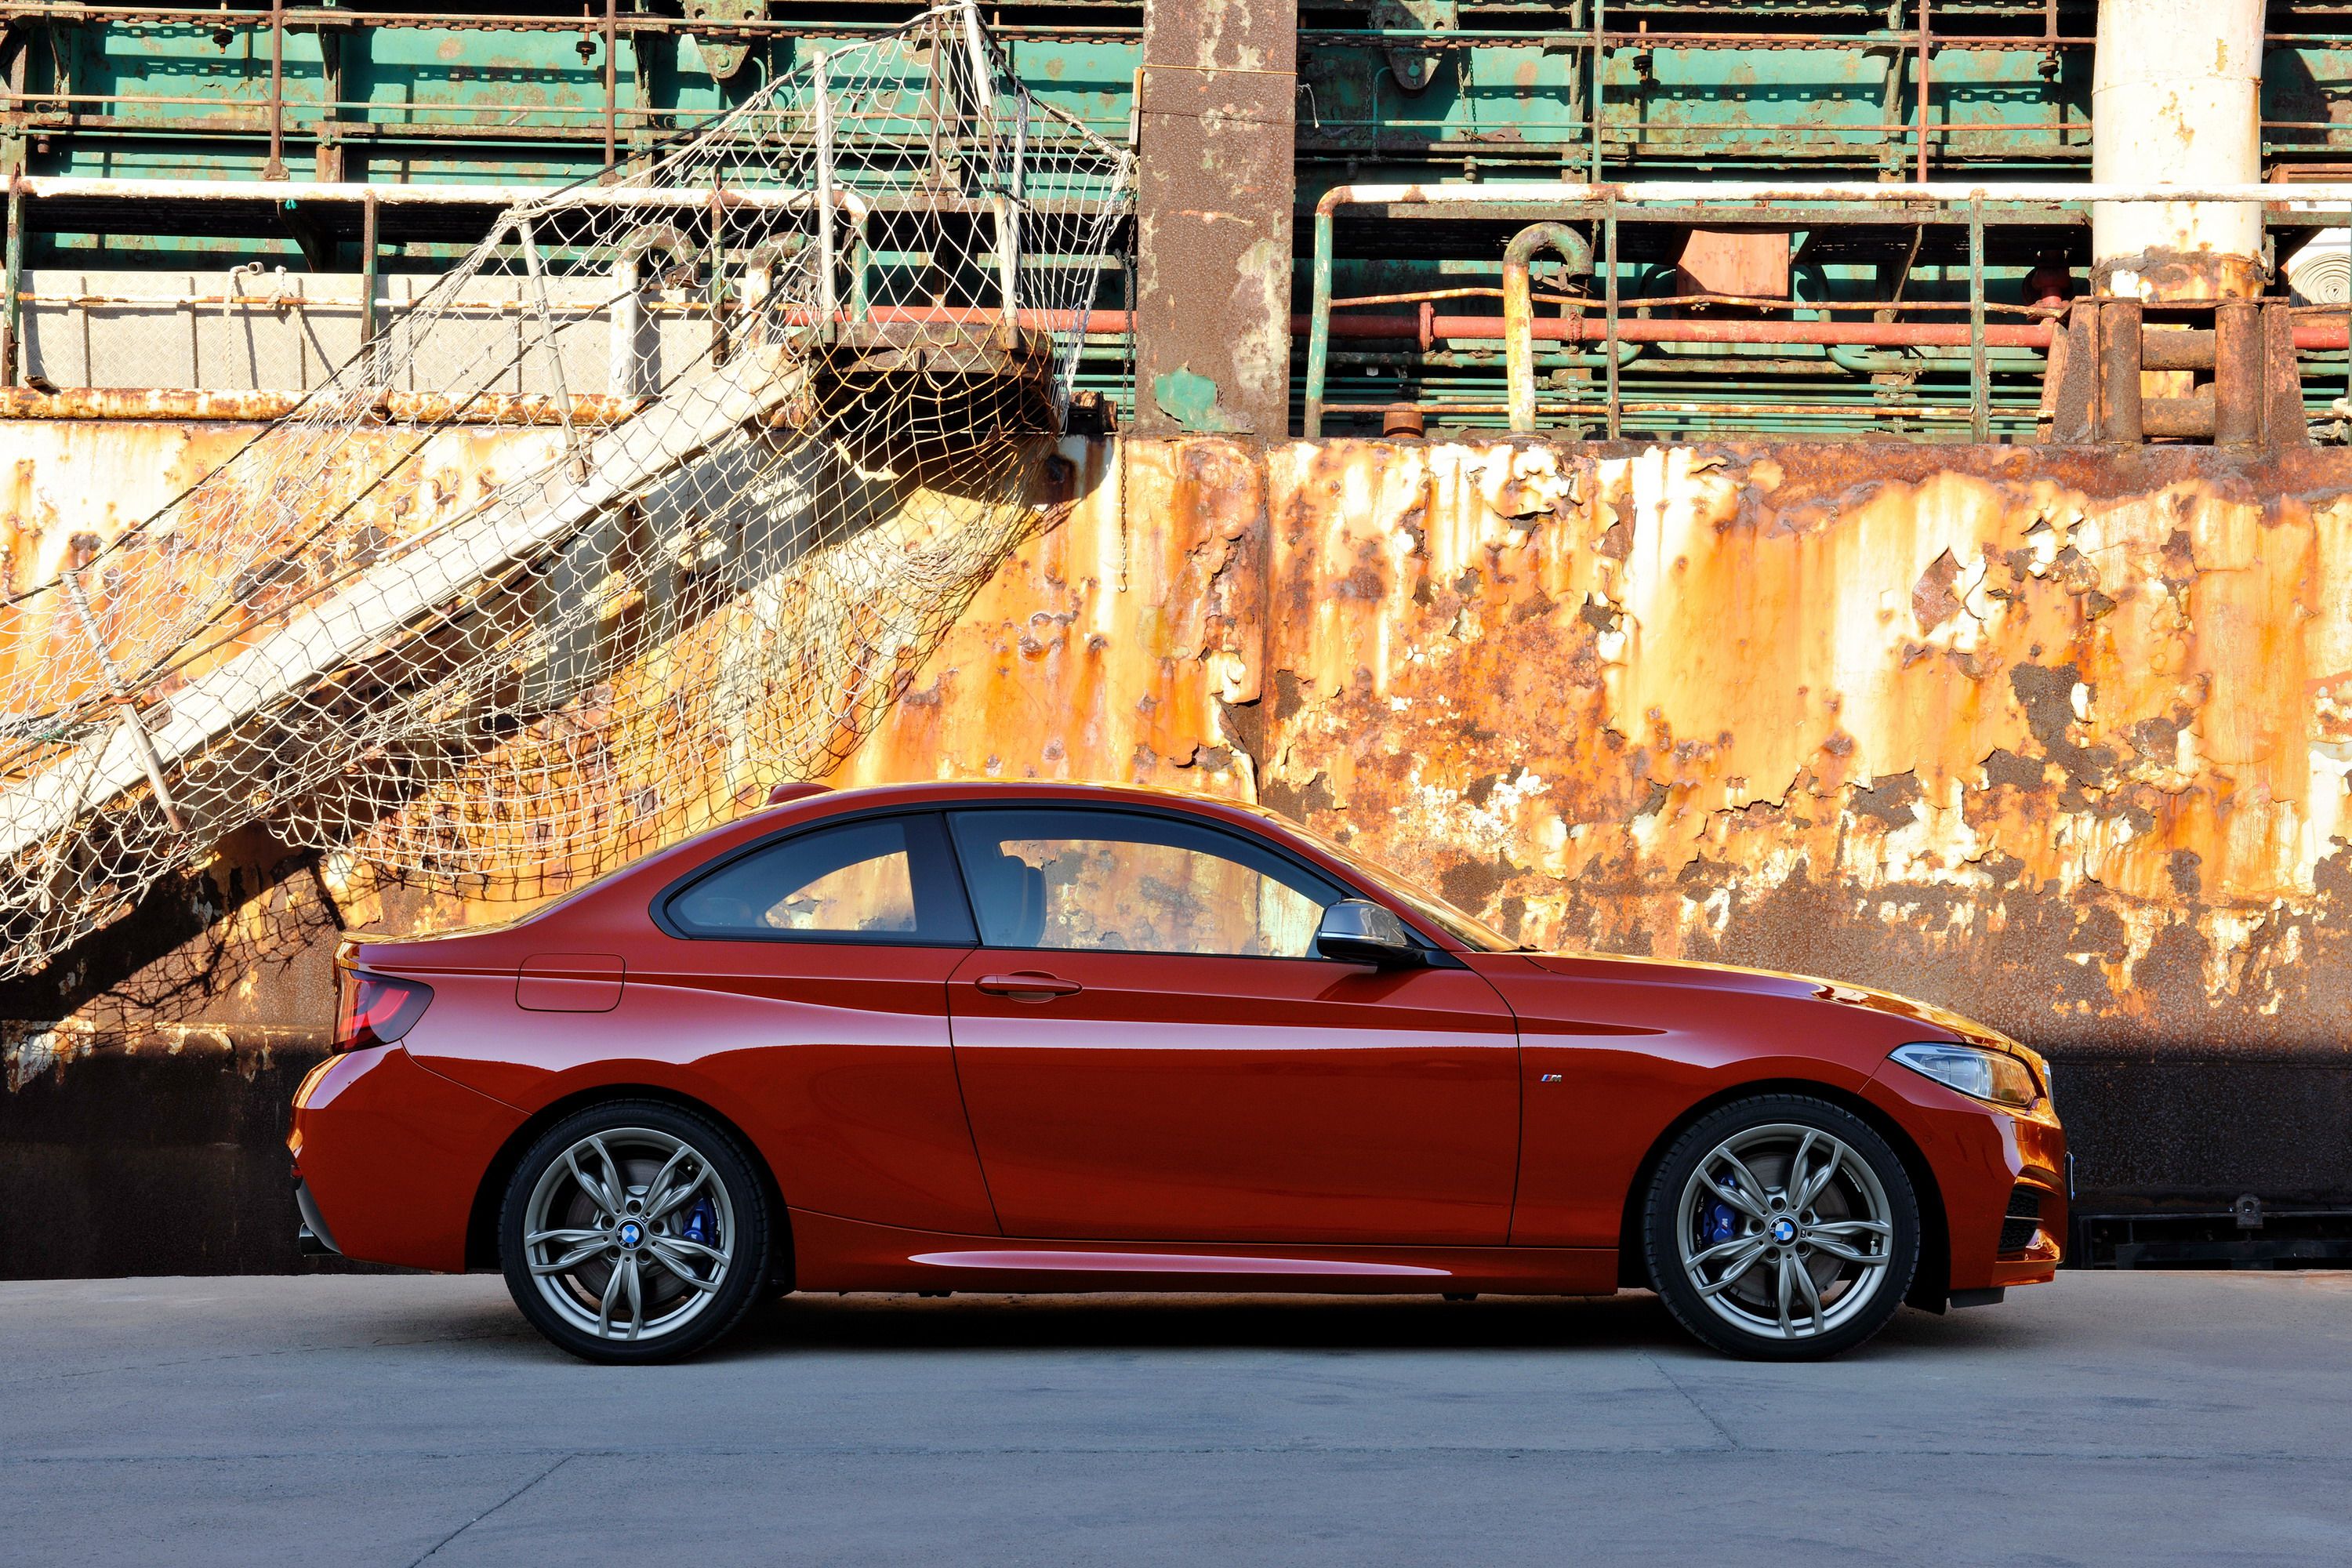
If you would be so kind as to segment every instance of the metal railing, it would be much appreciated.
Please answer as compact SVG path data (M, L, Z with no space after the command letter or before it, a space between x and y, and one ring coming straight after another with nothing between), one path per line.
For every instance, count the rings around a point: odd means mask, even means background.
M1327 191L1315 210L1303 433L1323 434L1332 339L1505 341L1510 382L1507 405L1514 429L1534 428L1533 341L1598 345L1606 384L1598 411L1610 439L1623 435L1622 351L1632 344L1673 342L1967 349L1968 426L1972 441L1990 439L1991 353L1998 349L2044 351L2052 341L2057 307L2006 307L2036 319L2019 325L1993 324L1986 294L1985 237L1989 226L2088 226L2095 204L2252 204L2352 216L2352 184L2139 186L2076 183L1863 184L1663 181L1619 184L1565 183L1347 184ZM1627 221L1675 225L1769 226L1785 230L1860 226L1966 226L1966 324L1895 321L1626 320L1626 308L1696 302L1823 313L1933 310L1923 301L1750 300L1700 295L1689 300L1628 300L1623 293L1619 227ZM1505 258L1504 315L1436 317L1425 302L1421 317L1346 318L1334 298L1336 217L1343 208L1369 206L1516 219L1532 225ZM1554 298L1570 312L1549 321L1534 318L1520 242L1570 222L1587 222L1598 231L1599 296ZM2336 321L2297 326L2296 348L2343 349L2352 324L2352 305L2306 308ZM1383 304L1465 294L1459 289L1374 297ZM2193 312L2218 300L2151 301L2150 308Z

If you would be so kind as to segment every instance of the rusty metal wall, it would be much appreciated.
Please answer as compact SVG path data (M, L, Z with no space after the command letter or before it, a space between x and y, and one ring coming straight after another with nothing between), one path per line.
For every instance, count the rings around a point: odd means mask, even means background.
M1799 967L1932 994L2035 1040L2063 1046L2124 1037L2155 1049L2333 1045L2352 988L2352 865L2343 813L2352 755L2352 454L2305 451L2263 460L2207 448L1931 448L1895 444L1673 447L1342 441L1252 447L1197 439L1129 443L1073 521L1011 561L847 773L856 780L936 774L1118 778L1255 797L1339 835L1530 942Z
M835 783L957 775L1121 779L1261 801L1356 846L1532 942L1798 969L1916 994L1977 1015L2053 1053L2089 1190L2122 1204L2233 1194L2352 1202L2352 857L2345 815L2352 733L2352 453L1925 447L1895 443L1654 447L1520 441L1273 443L1188 437L1067 444L1081 498L1060 525L1024 543L978 595ZM372 881L363 868L247 837L45 975L0 989L8 1080L0 1164L29 1180L56 1163L125 1063L263 1091L325 1043L325 947L339 927L424 931L514 911ZM119 421L0 423L0 513L18 587L76 531L105 531L246 427ZM250 1249L205 1266L275 1266L257 1218ZM525 430L472 435L489 462ZM152 1088L104 1125L157 1113Z

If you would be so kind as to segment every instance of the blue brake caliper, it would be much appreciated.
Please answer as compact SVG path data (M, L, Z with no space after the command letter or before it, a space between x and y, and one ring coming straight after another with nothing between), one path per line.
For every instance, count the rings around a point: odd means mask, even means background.
M1710 1205L1706 1212L1704 1240L1708 1246L1730 1240L1737 1233L1737 1217L1734 1210L1727 1204L1718 1201ZM1727 1187L1728 1183L1718 1183Z
M701 1245L711 1245L711 1234L715 1226L715 1213L709 1198L698 1198L690 1210L682 1233L685 1239Z

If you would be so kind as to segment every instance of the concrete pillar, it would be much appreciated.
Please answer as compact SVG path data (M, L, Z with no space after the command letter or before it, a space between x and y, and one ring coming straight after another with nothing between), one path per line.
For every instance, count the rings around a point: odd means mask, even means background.
M1297 0L1146 0L1139 91L1139 268L1135 325L1138 362L1137 430L1150 436L1203 430L1279 439L1288 434Z
M2252 184L2260 180L2259 101L2264 0L2101 0L2093 79L2094 180L2133 185ZM2255 297L2261 293L2261 213L2251 204L2097 204L2093 214L2094 289L2101 294L2155 301Z

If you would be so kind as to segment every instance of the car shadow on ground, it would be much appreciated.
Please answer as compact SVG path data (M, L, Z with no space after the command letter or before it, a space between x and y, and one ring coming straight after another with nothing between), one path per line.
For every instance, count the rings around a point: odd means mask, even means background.
M1341 1350L1403 1352L1461 1350L1630 1351L1709 1356L1682 1331L1655 1296L1643 1289L1608 1298L1484 1297L1466 1302L1423 1297L1159 1295L960 1295L940 1300L898 1294L793 1295L756 1310L716 1356L756 1358L777 1352L1130 1349ZM1936 1315L1906 1308L1858 1356L2029 1347L2037 1337L2032 1326L1998 1309Z

